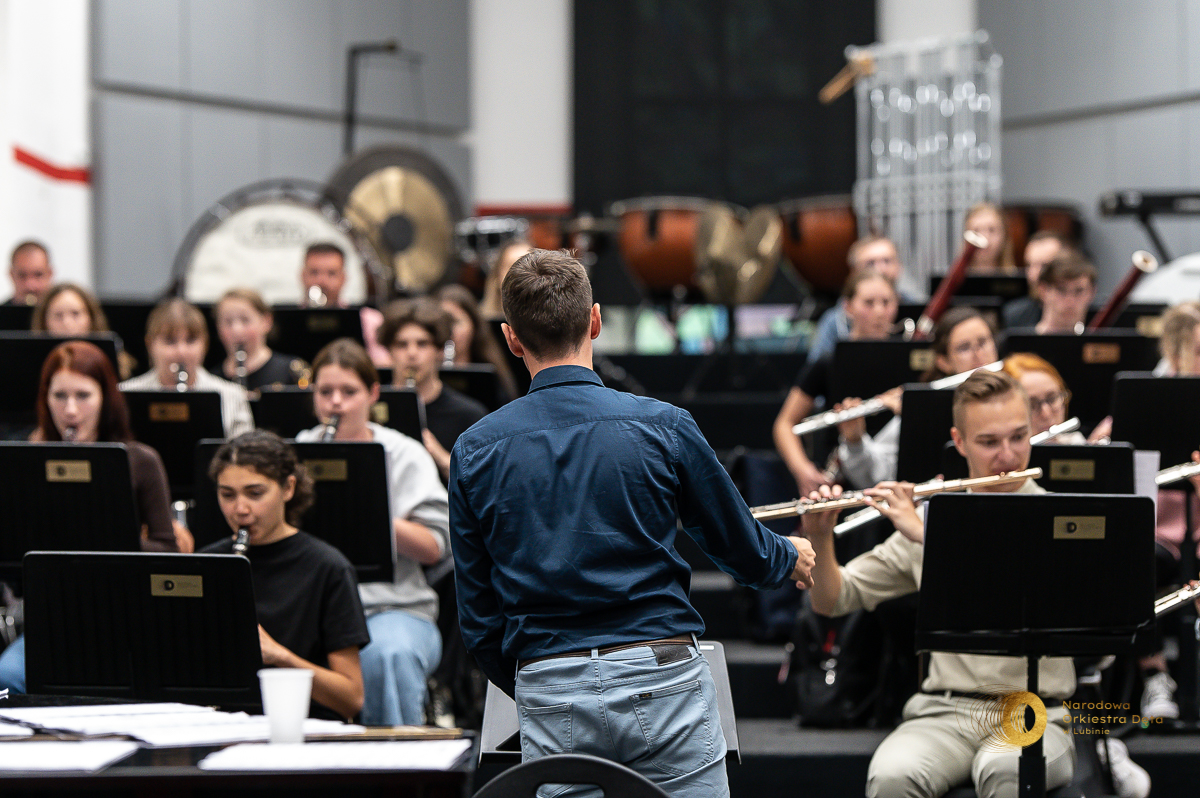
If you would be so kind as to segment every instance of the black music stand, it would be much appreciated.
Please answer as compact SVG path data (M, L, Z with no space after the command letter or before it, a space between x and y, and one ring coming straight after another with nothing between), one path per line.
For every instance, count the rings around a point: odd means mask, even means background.
M500 394L499 380L495 367L489 364L470 364L459 366L439 368L439 376L443 383L483 404L489 413L497 409L504 403Z
M386 457L382 444L370 442L291 443L314 481L315 502L302 518L299 528L339 549L354 566L360 583L394 581L393 529L390 511ZM215 484L208 478L208 466L223 440L203 440L195 448L195 475L196 491L191 530L198 550L233 534L220 511Z
M1129 441L1139 449L1160 451L1160 464L1166 467L1191 461L1191 452L1200 447L1200 416L1194 410L1200 406L1200 377L1156 377L1147 372L1120 372L1113 383L1113 437ZM1194 605L1189 602L1179 613L1179 674L1177 695L1181 711L1180 726L1194 726L1200 722L1200 676L1197 672L1197 661L1200 651L1193 629L1196 619ZM1190 481L1185 480L1163 488L1184 491L1185 542L1180 548L1180 579L1184 583L1197 577L1197 564L1194 525L1190 497L1193 492Z
M927 384L905 384L901 402L902 411L897 460L897 478L905 481L924 482L944 473L943 458L943 447L950 438L950 429L953 423L952 417L953 389L933 389Z
M124 445L119 443L63 444L4 442L0 444L0 458L8 476L0 480L0 505L6 509L0 538L0 579L19 584L23 559L27 551L49 547L65 551L137 551L140 546L140 526L133 494L128 454Z
M34 306L29 305L2 303L0 307L0 331L30 331L32 324L32 317Z
M941 494L930 499L926 517L922 581L918 607L916 640L917 650L1027 657L1028 691L1038 694L1038 657L1133 653L1135 636L1149 629L1154 621L1154 503L1148 497L1068 494ZM1035 798L1045 797L1045 764L1041 739L1022 750L1020 761L1020 795ZM1109 585L1106 602L1093 601L1098 585Z
M272 309L274 321L274 326L270 341L279 341L281 348L311 363L317 354L325 345L339 338L350 338L360 344L364 344L360 308L309 308L293 306L277 306Z
M124 344L125 350L139 364L136 372L148 370L149 359L145 340L148 318L156 303L148 301L128 299L102 300L101 305L111 330L118 335Z
M1161 303L1131 303L1124 304L1111 324L1112 328L1136 330L1141 335L1154 338L1161 337L1161 317L1168 306ZM1102 308L1102 303L1089 308L1088 317L1089 322Z
M256 427L269 430L285 438L292 438L301 431L319 425L313 409L312 389L285 386L280 388L263 390L259 397L251 400ZM424 408L414 390L384 386L381 390L380 400L371 409L371 421L392 428L418 441L422 440L421 432L425 425Z
M1002 337L1002 355L1018 352L1031 352L1039 355L1055 366L1073 393L1070 415L1079 417L1086 435L1110 412L1113 378L1121 371L1153 369L1159 358L1157 340L1143 336L1134 331L1108 329L1081 335L1065 334L1040 335L1030 329L1007 331Z
M177 500L187 500L193 498L193 457L196 443L204 439L225 437L220 396L214 391L124 390L122 394L128 407L131 425L136 439L156 449L162 458L170 486L172 497Z
M967 274L955 294L955 297L985 298L998 298L1005 302L1030 295L1027 278L1022 274L998 274ZM930 296L934 295L944 275L932 275L930 279Z
M877 341L840 340L836 345L831 373L830 394L827 398L830 405L847 397L871 398L894 387L918 381L924 372L933 366L934 356L929 342L894 340Z
M1039 485L1055 493L1106 494L1132 494L1136 492L1134 446L1127 442L1115 442L1106 446L1045 443L1032 446L1028 468L1042 468L1043 476L1036 480ZM950 443L944 444L942 472L947 480L968 477L966 461Z
M117 364L118 338L114 333L96 333L79 336L59 336L42 333L18 332L0 332L0 359L4 365L9 387L0 393L0 424L21 425L37 425L37 399L41 373L45 360L53 349L62 343L73 340L87 341L99 347L109 359L115 373L120 374Z
M489 682L487 686L479 749L479 764L494 763L508 766L521 761L520 733L516 706L513 699ZM727 747L727 757L740 764L741 756L727 663L722 642L699 640L699 651L708 661L717 697L717 707Z
M25 556L26 678L30 694L82 696L215 705L227 710L262 711L257 672L262 666L250 563L242 556L209 554L125 554L34 551Z
M425 406L414 389L384 386L380 390L380 400L371 408L371 420L378 424L392 428L419 442L423 442L422 432L426 427Z

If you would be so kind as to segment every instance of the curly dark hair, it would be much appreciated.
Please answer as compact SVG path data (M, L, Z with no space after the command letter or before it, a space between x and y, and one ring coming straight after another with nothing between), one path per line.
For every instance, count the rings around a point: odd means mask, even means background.
M209 476L215 483L226 467L235 465L249 468L285 487L289 476L295 476L296 482L292 498L285 505L285 515L288 523L294 526L298 524L305 511L311 506L315 498L313 481L291 446L276 434L263 430L254 430L242 434L224 443L215 454L208 470Z

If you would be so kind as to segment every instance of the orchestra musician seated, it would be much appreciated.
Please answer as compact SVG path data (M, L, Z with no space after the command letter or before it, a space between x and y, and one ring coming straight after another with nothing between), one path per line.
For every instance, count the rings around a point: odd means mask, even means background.
M345 253L338 245L326 241L311 244L306 250L300 275L303 292L302 304L309 307L347 307L347 303L342 299L341 294L346 282ZM363 340L374 364L383 367L391 365L386 349L377 344L377 331L383 319L381 311L373 307L361 306L359 311Z
M377 371L362 346L345 337L328 344L313 361L314 408L318 417L326 421L338 416L334 441L378 441L385 449L388 474L388 496L379 499L389 503L394 536L394 581L367 583L359 586L372 643L361 652L365 696L361 720L368 725L421 725L425 722L426 681L440 662L442 643L437 624L438 596L427 583L421 567L439 563L449 552L449 524L447 494L431 457L422 444L397 431L369 422L370 409L379 398L380 385ZM323 425L296 434L297 442L322 441L327 427Z
M817 360L806 363L788 394L773 424L773 436L776 448L804 495L819 486L830 484L830 480L809 458L800 439L792 431L793 427L811 413L818 398L828 396L833 359L832 351ZM852 275L844 289L845 307L851 321L850 340L882 340L888 337L898 309L898 298L893 282L887 277L875 271L865 270Z
M268 305L257 291L247 288L235 288L226 291L213 308L218 334L227 354L222 364L224 377L249 391L288 386L308 387L311 374L307 363L297 357L273 351L266 342L273 327L273 315Z
M1038 334L1063 333L1083 333L1089 306L1096 294L1096 269L1083 256L1071 249L1062 253L1045 265L1039 274L1038 283L1043 305L1042 317L1034 328Z
M248 533L244 555L250 560L262 659L266 667L299 668L313 671L310 716L347 720L359 714L365 695L358 652L370 639L358 593L354 568L336 548L298 529L296 523L314 499L313 484L291 446L272 433L256 429L223 444L210 463L209 475L216 485L220 509L231 531L245 529ZM204 548L207 553L234 554L235 533Z
M77 336L110 331L107 320L98 300L90 291L75 283L59 283L48 290L35 307L32 315L31 328L32 332L45 332L61 336ZM122 349L118 338L118 368L121 378L126 379L131 376L136 360Z
M1014 255L1012 242L999 207L989 202L975 204L968 212L964 222L964 231L971 231L986 238L987 245L977 250L974 254L968 268L970 273L992 273L1015 274L1018 270Z
M44 244L34 240L25 240L17 244L11 252L9 275L13 289L13 294L5 304L34 306L41 299L53 284L54 271L47 248Z
M932 652L921 690L905 703L902 722L880 745L869 763L866 796L940 796L958 785L972 782L980 798L1016 797L1020 748L994 749L983 745L980 735L960 720L960 706L977 704L981 713L986 705L977 697L985 685L1026 686L1026 658ZM911 483L886 482L868 491L871 503L897 528L886 541L840 567L832 541L837 512L809 513L801 517L804 534L813 543L817 559L810 599L816 612L837 617L858 609L874 610L881 602L918 591L921 583L923 528L921 513L913 506ZM1031 423L1028 399L1020 385L1007 373L976 372L955 389L951 435L958 451L966 458L970 477L981 477L1025 469L1029 463ZM1074 746L1062 722L1065 714L1060 702L1075 693L1074 664L1070 657L1050 657L1039 661L1040 695L1045 702L1049 721L1042 739L1046 760L1046 787L1052 789L1070 782L1074 766ZM991 492L1045 493L1033 480L977 488ZM824 486L810 495L815 499L838 496L841 489Z
M1042 357L1032 353L1014 353L1004 359L1004 371L1018 380L1030 398L1034 434L1042 433L1066 421L1071 393L1057 369ZM1112 417L1105 417L1087 438L1079 431L1060 433L1045 443L1074 444L1097 443L1111 435Z
M1044 266L1064 251L1070 248L1068 242L1058 233L1047 230L1039 230L1031 236L1026 245L1023 256L1025 263L1025 274L1029 289L1029 295L1009 302L1002 309L1004 328L1034 327L1041 319L1042 314L1041 295L1038 278Z
M874 436L867 433L865 419L855 419L839 424L839 444L837 456L841 472L851 487L864 488L896 477L900 433L902 386L884 394L895 406L888 406L896 415ZM996 345L991 326L978 310L968 307L957 307L946 311L934 327L931 348L934 354L933 366L921 379L926 382L971 371L998 360ZM849 398L835 405L835 410L853 408L862 402L857 398Z
M138 516L141 520L141 547L144 551L167 552L191 552L195 546L191 534L172 520L167 476L160 456L154 449L134 440L125 403L118 389L115 373L107 356L94 344L83 341L71 341L59 345L50 353L43 365L37 400L38 426L30 438L36 442L88 444L98 442L124 443L128 453L132 485ZM0 655L0 686L21 694L25 690L24 641L22 635Z
M500 347L500 341L493 335L488 323L482 316L480 308L473 295L466 287L458 284L449 284L440 288L435 295L451 318L450 340L454 343L452 365L486 364L494 367L500 384L501 402L506 403L517 397L518 389L510 366Z
M1156 376L1195 376L1200 374L1200 301L1187 301L1171 307L1163 314L1159 348L1162 359L1154 370Z
M151 311L147 323L146 343L151 363L150 372L120 383L121 390L178 390L182 384L187 390L212 391L220 395L222 419L226 437L233 437L254 427L246 390L209 372L201 366L207 353L208 333L204 317L199 309L180 298L171 298L162 302Z

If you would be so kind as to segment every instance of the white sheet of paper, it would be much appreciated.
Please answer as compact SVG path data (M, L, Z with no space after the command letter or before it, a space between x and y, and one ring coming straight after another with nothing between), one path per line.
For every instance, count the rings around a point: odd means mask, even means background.
M96 772L128 756L138 749L137 743L121 741L33 741L0 743L0 771L41 772L45 771L68 772Z
M297 744L248 744L236 745L211 754L199 763L199 768L207 770L268 771L385 770L448 770L471 746L470 740L438 740L432 741L334 742Z
M8 723L0 722L0 737L23 737L32 736L34 732L30 729L23 726Z

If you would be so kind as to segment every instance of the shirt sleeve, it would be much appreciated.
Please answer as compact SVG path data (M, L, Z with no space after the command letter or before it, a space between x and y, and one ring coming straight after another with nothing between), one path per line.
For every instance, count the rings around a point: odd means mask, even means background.
M254 422L245 390L239 386L231 384L222 393L222 407L227 436L231 438L254 429Z
M858 445L850 444L843 441L839 444L838 455L841 467L852 487L860 489L874 486L883 480L892 480L896 478L900 421L900 417L893 417L875 437L865 433Z
M683 528L719 568L731 576L740 584L760 589L779 587L789 578L798 558L797 551L787 539L772 532L753 518L745 502L690 415L685 411L677 409L676 442L676 471L679 482L678 509Z
M915 570L923 554L921 544L908 540L898 531L873 549L860 555L841 568L841 588L833 610L829 613L831 617L841 616L858 609L872 610L884 601L916 592L919 587Z
M141 542L141 550L157 552L178 552L178 546L174 533L169 504L169 488L164 466L158 453L148 446L130 445L128 449L134 494L141 523L147 527L147 533Z
M429 529L437 543L441 558L449 551L449 516L447 494L431 456L418 444L413 444L412 453L396 451L397 464L390 464L389 484L392 496L392 512L395 517L419 523Z
M459 451L456 446L451 453L449 488L449 508L450 536L455 562L455 578L460 629L465 646L489 680L509 696L514 696L516 660L503 654L502 647L506 622L492 583L493 561L484 544L483 533L480 523L469 505L461 479Z

